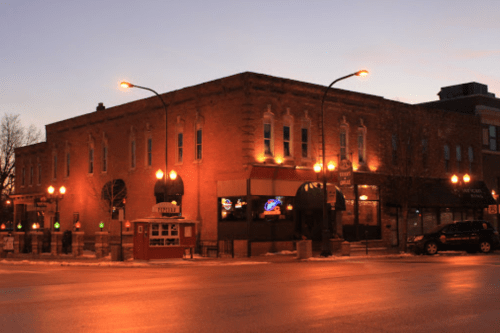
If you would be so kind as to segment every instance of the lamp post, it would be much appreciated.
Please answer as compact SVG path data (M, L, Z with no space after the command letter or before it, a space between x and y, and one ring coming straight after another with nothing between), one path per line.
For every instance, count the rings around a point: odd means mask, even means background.
M49 186L47 190L49 197L50 201L55 200L56 205L55 214L55 223L53 224L57 224L60 225L59 217L58 202L61 198L62 200L66 192L66 188L63 186L60 187L58 193L55 193L55 189L53 186ZM51 225L51 231L53 226L54 225Z
M147 90L155 94L160 100L164 108L165 114L165 170L168 170L168 144L167 146L168 140L168 109L167 105L161 96L154 90L150 88L140 86L129 83L129 82L124 81L119 85L124 88L137 88Z
M469 183L471 179L469 175L467 174L463 175L463 177L461 178L454 174L455 175L452 175L450 179L455 191L458 195L460 200L460 205L462 205L463 187ZM460 210L461 216L461 220L463 220L463 207L461 207Z
M369 72L365 70L361 70L356 72L342 77L335 80L326 88L322 98L321 105L321 125L322 148L322 179L323 201L323 213L322 236L322 249L321 256L328 257L326 256L331 256L332 253L330 248L329 239L329 227L328 218L327 195L327 187L326 189L327 179L326 169L324 166L326 165L325 146L325 141L324 124L325 126L324 105L325 99L330 88L336 83L342 80L349 78L353 76L366 76Z

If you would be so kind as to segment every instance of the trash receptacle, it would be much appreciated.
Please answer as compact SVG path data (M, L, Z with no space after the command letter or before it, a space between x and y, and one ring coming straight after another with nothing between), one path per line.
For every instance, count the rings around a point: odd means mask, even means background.
M346 241L344 241L341 246L341 250L342 256L350 256L350 243Z
M312 257L312 240L300 240L302 241L297 241L296 245L297 249L297 259L306 259Z

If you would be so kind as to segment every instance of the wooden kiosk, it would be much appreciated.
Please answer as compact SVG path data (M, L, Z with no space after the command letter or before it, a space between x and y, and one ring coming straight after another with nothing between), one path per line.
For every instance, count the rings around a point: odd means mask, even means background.
M180 216L153 216L132 221L134 233L134 249L133 254L135 259L149 260L150 259L183 258L186 254L192 257L196 243L196 229L197 221L186 219ZM165 201L153 206L153 211L164 215L169 214L178 214L179 206Z

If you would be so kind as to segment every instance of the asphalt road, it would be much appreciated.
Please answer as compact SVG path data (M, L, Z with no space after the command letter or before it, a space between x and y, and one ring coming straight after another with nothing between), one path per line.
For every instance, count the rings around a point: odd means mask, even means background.
M332 261L289 261L276 263L259 263L243 265L195 263L181 266L168 264L157 267L125 268L109 267L74 267L42 265L22 265L0 264L0 332L500 332L500 254L487 255L418 257L391 259L355 259Z

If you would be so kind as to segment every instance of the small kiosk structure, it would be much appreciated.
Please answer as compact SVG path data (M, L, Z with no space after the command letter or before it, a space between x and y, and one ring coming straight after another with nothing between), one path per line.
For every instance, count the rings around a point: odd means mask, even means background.
M162 202L153 206L153 212L162 213L157 216L153 216L139 219L132 221L134 232L134 249L133 253L134 259L140 259L145 260L154 259L177 258L182 258L188 254L192 257L196 243L196 229L197 221L186 219L178 215L180 211L180 207L175 204L167 202ZM177 216L167 216L167 215L177 214Z

